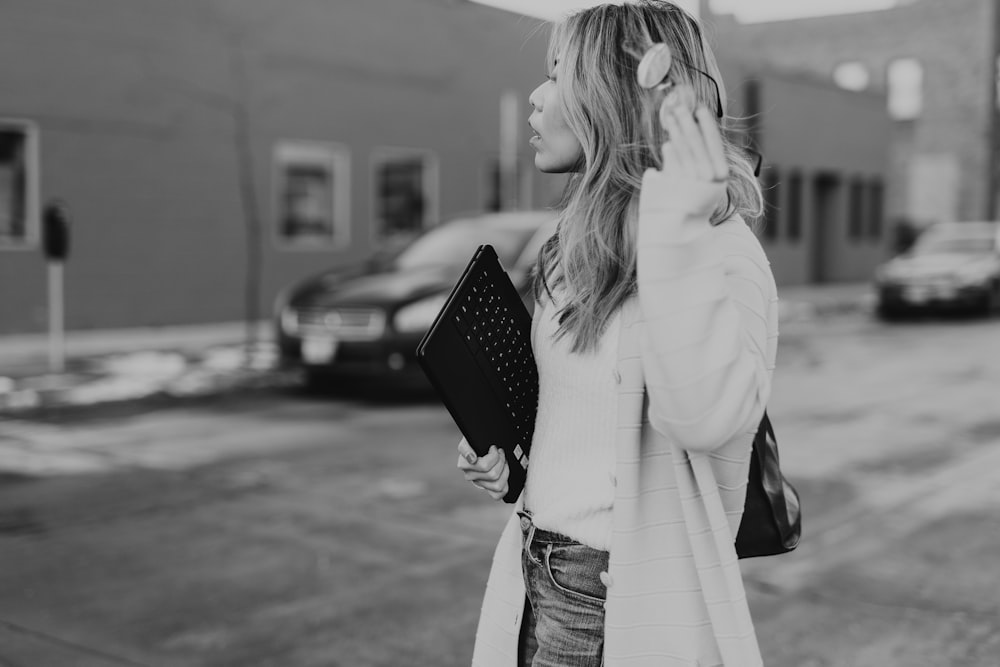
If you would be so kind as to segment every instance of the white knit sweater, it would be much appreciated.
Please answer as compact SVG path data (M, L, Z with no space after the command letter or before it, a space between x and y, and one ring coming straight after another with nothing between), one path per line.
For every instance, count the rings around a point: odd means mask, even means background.
M725 193L723 185L671 180L650 169L643 180L639 218L638 296L623 307L617 358L617 423L615 439L615 483L605 625L605 664L609 667L759 667L762 663L733 545L742 514L752 440L770 393L777 341L777 294L768 261L752 232L737 216L712 227L707 216ZM520 531L514 514L503 533L494 556L477 633L473 665L509 667L516 664L518 635L525 597L520 561Z
M524 507L532 512L534 524L539 528L563 534L595 549L609 550L611 542L615 460L615 435L617 423L617 354L620 324L620 311L610 320L595 352L572 353L572 336L554 337L558 330L559 304L546 298L539 307L532 343L539 375L539 399L524 497ZM557 289L554 294L557 301L563 293Z

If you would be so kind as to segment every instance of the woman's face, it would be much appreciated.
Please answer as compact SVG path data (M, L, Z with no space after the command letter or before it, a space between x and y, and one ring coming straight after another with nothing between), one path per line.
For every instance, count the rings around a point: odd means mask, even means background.
M528 101L534 109L529 118L529 124L535 133L528 142L536 150L535 165L540 171L548 173L562 173L579 170L583 163L583 149L577 137L566 123L565 110L559 88L556 84L558 73L558 61L546 80L531 93Z

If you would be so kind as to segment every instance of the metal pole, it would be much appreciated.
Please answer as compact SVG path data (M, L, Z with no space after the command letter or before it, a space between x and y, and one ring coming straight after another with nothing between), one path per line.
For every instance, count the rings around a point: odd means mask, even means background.
M65 367L64 314L63 265L62 261L49 261L48 266L49 339L49 370L53 373L62 373Z

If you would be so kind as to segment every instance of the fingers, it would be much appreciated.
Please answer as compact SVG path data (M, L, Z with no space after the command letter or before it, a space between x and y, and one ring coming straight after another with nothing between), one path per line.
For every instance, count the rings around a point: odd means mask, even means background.
M463 437L458 445L459 458L458 467L464 469L462 464L474 465L477 461L477 455L467 440Z
M675 170L688 174L692 173L694 166L694 157L692 153L692 146L688 136L684 136L675 113L669 113L665 119L665 127L670 138L665 144L669 144L673 154L674 164L664 164L664 171Z
M466 440L464 438L458 445L459 454L457 463L457 467L466 472L481 473L489 470L496 465L499 460L503 458L498 448L493 444L485 456L478 456Z
M488 493L493 500L501 500L507 493L508 489L509 469L505 459L501 452L501 463L491 473L495 471L497 475L496 480L477 481L473 481L474 484Z
M713 114L702 104L696 109L695 113L705 144L713 180L727 180L729 169L720 129Z
M471 482L480 488L488 492L490 496L496 500L502 499L506 495L508 488L509 471L503 450L492 445L487 453L480 457L476 455L467 441L463 438L458 447L459 453L457 467L463 471L466 480Z
M464 465L460 463L459 467L463 470L465 478L469 481L478 482L496 482L500 477L502 470L506 465L506 460L503 452L494 445L490 449L485 456L479 457L475 464L470 464L466 461Z
M681 159L677 152L677 148L674 142L669 140L664 142L661 148L662 154L662 173L676 172L677 175L683 176L684 172L684 168L681 164Z
M677 139L683 146L682 151L687 161L687 167L694 176L700 180L714 180L714 174L708 154L707 145L704 138L704 129L698 124L690 111L686 110L673 115L676 120L675 125L681 129L676 135Z
M662 147L663 173L673 172L704 181L724 181L728 176L728 166L721 134L717 121L704 105L699 105L693 114L687 104L667 104L662 108L660 116L661 122L669 137Z

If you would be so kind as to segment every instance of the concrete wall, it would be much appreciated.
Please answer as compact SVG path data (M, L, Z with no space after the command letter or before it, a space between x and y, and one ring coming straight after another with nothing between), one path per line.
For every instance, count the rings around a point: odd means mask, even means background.
M0 118L31 118L40 128L41 198L64 197L75 223L72 257L66 268L69 329L234 320L242 317L246 238L240 190L236 117L246 113L252 151L252 185L264 232L262 312L266 313L277 291L294 279L335 264L356 261L373 247L371 156L384 146L431 150L439 167L438 219L484 208L487 173L497 154L500 95L506 88L521 91L525 122L528 93L543 75L547 33L536 20L456 0L173 0L164 3L127 0L7 0L0 11ZM287 139L315 140L346 145L350 155L350 244L340 249L282 251L272 242L271 157L274 142ZM36 248L0 251L0 334L45 328L45 267ZM552 204L561 188L561 181L533 177L533 206ZM530 166L530 149L523 140L521 161Z
M914 0L889 10L827 17L742 25L725 16L712 17L714 40L738 49L745 57L786 70L807 70L829 79L838 63L858 60L868 65L874 90L885 91L887 66L896 58L916 57L924 66L924 109L918 120L898 122L893 129L888 210L890 217L905 215L926 222L951 208L954 216L962 219L987 218L996 214L994 198L997 191L995 126L996 120L995 92L998 14L995 0Z

